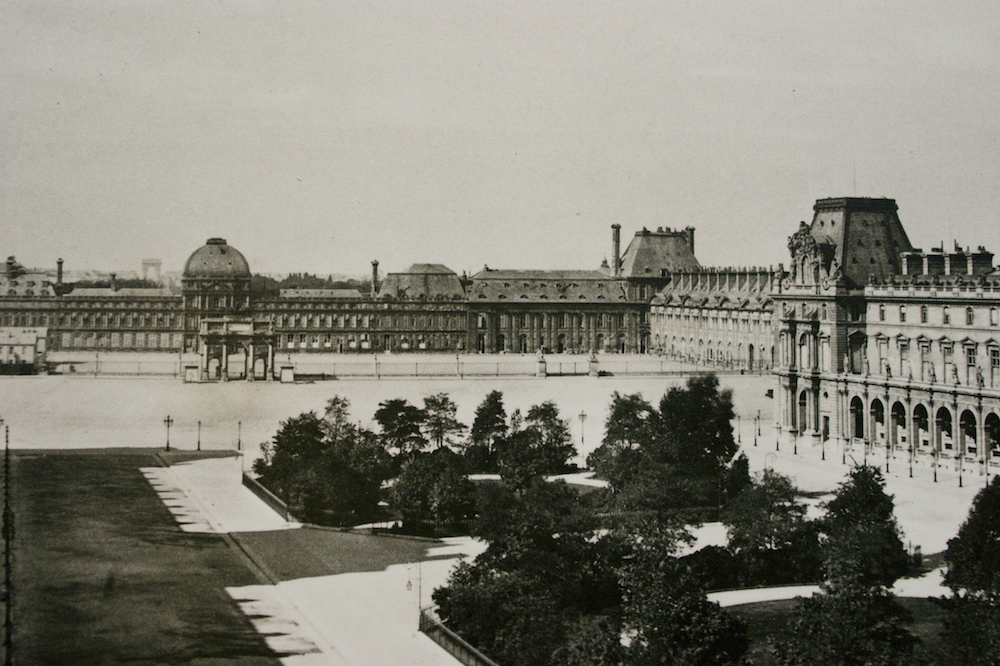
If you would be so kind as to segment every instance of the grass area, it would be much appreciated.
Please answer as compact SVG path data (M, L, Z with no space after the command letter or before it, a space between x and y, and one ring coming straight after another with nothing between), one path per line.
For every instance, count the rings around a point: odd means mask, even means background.
M790 622L794 619L797 606L797 600L780 600L735 606L727 609L730 613L747 623L751 644L747 655L756 666L771 666L776 663L772 658L769 648L770 641L778 640L788 635ZM937 643L942 624L947 612L934 599L901 597L896 601L913 616L908 628L925 646L934 647Z
M225 588L259 583L218 535L182 533L138 468L157 465L153 450L112 451L18 452L14 458L12 486L16 531L14 555L15 663L147 663L278 664L275 656L226 592Z
M375 536L328 529L305 527L301 529L233 534L234 538L254 555L255 561L264 565L270 574L280 581L302 578L360 572L381 571L392 565L426 560L426 552L433 544L427 540L403 537Z

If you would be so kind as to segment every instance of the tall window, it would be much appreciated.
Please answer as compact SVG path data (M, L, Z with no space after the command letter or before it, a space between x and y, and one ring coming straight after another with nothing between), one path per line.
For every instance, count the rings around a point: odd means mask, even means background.
M950 310L949 306L943 306L943 324L947 325L950 324Z
M928 319L928 309L926 305L922 305L920 309L920 319L921 323L927 323Z
M900 322L906 322L906 306L904 305L900 305L899 312L899 318Z
M881 304L878 307L879 321L885 321L885 306Z

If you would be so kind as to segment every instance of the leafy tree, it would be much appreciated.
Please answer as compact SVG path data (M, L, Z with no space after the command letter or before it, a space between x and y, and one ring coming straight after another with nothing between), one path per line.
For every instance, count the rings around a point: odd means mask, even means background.
M696 580L672 555L685 532L676 528L657 528L640 536L635 553L624 570L622 579L623 595L623 630L631 639L626 663L638 665L671 664L684 665L707 664L741 664L748 646L747 627L707 598Z
M816 530L805 518L806 508L797 501L797 490L789 478L772 470L765 470L758 480L747 486L727 508L723 514L729 538L728 547L737 557L740 566L742 583L749 585L770 585L812 582L818 577L820 564L819 545Z
M375 412L374 417L381 427L383 440L388 450L394 450L405 457L424 448L428 440L422 435L421 427L426 419L426 413L422 409L410 404L406 399L392 399L379 404L379 409Z
M465 430L465 426L456 419L457 406L446 393L440 393L424 398L424 412L426 417L423 423L423 427L426 437L437 447L453 444L452 438L460 434Z
M569 469L569 460L577 454L570 437L568 422L560 418L557 407L550 401L530 408L525 419L520 419L520 412L516 410L511 420L510 434L498 443L498 468L502 478L518 490L526 488L534 477L561 473Z
M565 642L553 653L552 661L563 666L618 666L623 663L625 651L621 641L621 621L612 615L583 615L567 626Z
M537 431L540 436L540 447L538 452L544 474L556 474L564 472L570 469L570 460L578 454L572 440L568 421L560 417L558 409L554 403L549 400L539 405L532 406L527 413L525 421L527 429Z
M502 392L494 390L489 393L477 409L470 433L470 437L466 447L466 457L470 460L471 470L478 472L497 472L497 457L498 443L504 439L508 432L507 417L503 402Z
M888 588L909 569L909 561L893 511L893 496L884 492L885 483L879 468L863 465L854 467L835 493L834 497L824 505L826 513L822 521L822 529L826 536L823 548L826 583L832 587L857 586L865 588Z
M718 378L712 373L690 377L684 387L672 387L661 399L658 412L658 422L660 445L665 449L659 454L675 465L681 475L710 476L719 474L737 453L738 447L733 436L732 420L734 415L731 390L720 390Z
M773 644L773 651L778 663L787 666L811 666L818 663L827 666L857 666L869 664L883 666L915 666L921 662L917 648L919 641L906 630L905 625L911 618L888 593L870 588L854 587L800 599L795 614L795 618L786 636Z
M393 507L399 510L406 522L420 522L432 520L446 523L465 520L475 513L475 487L466 475L464 461L459 455L446 448L441 448L428 453L416 454L405 463L391 493Z
M602 478L606 479L615 492L620 491L633 479L642 467L644 449L648 448L652 438L653 428L651 424L652 407L640 394L622 395L617 392L613 393L608 417L605 423L605 436L601 445L587 456L587 465Z
M948 541L945 559L948 565L944 578L945 584L957 593L963 590L972 595L996 598L1000 597L1000 477L994 476L987 487L979 491L974 499L968 515L955 537Z
M329 401L323 420L310 411L282 422L272 442L262 446L264 455L254 466L260 482L286 501L293 513L310 522L344 525L360 522L376 515L380 485L389 473L389 457L374 434L350 423L347 400L335 397Z
M994 666L1000 662L1000 603L994 598L977 594L955 595L940 602L948 612L943 622L943 629L940 636L941 644L934 655L934 663L944 666Z

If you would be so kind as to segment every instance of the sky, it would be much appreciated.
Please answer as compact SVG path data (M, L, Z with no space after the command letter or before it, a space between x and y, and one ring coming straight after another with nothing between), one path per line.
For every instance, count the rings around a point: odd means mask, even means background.
M159 258L165 271L180 271L189 255L211 237L223 237L246 256L253 272L367 275L376 259L382 272L402 271L412 263L442 263L455 270L597 268L611 253L611 224L622 225L623 246L640 229L696 227L695 254L705 266L765 266L788 262L787 240L819 198L847 196L893 197L913 246L980 246L1000 254L1000 219L995 200L1000 174L1000 2L753 1L336 0L142 1L4 0L0 20L0 251L31 267L52 268L61 256L68 270L138 270L142 259Z

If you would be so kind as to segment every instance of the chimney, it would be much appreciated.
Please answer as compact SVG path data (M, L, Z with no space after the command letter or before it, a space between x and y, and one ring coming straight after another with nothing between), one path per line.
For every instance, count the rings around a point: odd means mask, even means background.
M621 226L618 224L612 224L613 238L613 261L612 268L614 277L620 277L621 272L620 249L620 232Z
M111 273L110 276L110 282L111 286L110 287L112 292L116 292L117 288L116 273Z
M57 285L62 285L63 281L63 259L59 258L57 261Z
M695 248L694 237L695 231L694 227L689 226L685 228L685 233L690 252L693 256L695 252Z
M371 295L373 298L377 295L378 275L378 266L379 262L377 260L373 260L372 263Z

